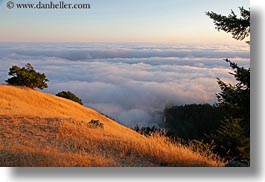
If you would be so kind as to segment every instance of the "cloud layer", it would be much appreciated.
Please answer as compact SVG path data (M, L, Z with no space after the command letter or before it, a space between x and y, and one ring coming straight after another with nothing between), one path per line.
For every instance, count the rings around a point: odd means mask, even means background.
M134 126L138 124L142 126L157 124L161 121L161 113L166 106L179 104L202 103L214 103L216 100L215 95L219 90L216 80L217 77L221 78L226 81L233 82L233 78L228 74L229 70L229 65L222 60L225 58L229 58L243 66L249 66L250 55L248 47L214 46L203 47L186 45L152 45L97 43L69 44L53 43L39 44L35 43L0 43L0 82L4 82L7 77L8 69L13 65L23 66L29 62L34 66L37 71L45 73L50 81L49 88L44 91L54 93L64 90L69 90L77 94L87 106L93 107L99 111L108 115L122 123L129 126Z

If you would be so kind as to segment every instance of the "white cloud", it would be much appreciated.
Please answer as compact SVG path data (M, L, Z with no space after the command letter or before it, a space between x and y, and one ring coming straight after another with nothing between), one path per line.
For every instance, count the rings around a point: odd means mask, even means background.
M212 47L208 48L202 47L159 45L114 44L28 44L7 44L1 43L0 48L0 82L4 82L7 77L8 68L14 65L24 66L28 62L32 63L36 70L45 73L50 81L47 92L56 93L63 90L69 90L74 92L83 100L85 104L98 110L116 119L122 123L131 126L136 124L145 125L157 123L161 118L161 113L166 105L197 103L207 102L212 103L216 102L215 94L219 89L215 79L218 77L233 82L232 76L226 73L229 71L229 65L222 60L225 58L230 58L243 66L249 66L249 49L238 47Z

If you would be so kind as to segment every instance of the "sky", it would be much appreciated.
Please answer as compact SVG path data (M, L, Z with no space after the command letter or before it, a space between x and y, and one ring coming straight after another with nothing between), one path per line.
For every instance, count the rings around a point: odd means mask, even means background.
M216 31L212 21L204 13L210 11L226 15L229 14L231 9L236 11L240 5L249 8L249 0L221 0L217 1L209 0L138 0L131 1L127 0L65 0L65 2L74 3L89 3L92 9L64 10L48 10L10 9L6 8L6 3L10 0L0 0L0 20L1 24L0 35L0 42L141 42L176 43L190 43L211 44L222 43L239 44L238 41L231 39L231 35ZM13 0L14 3L30 3L39 1L27 0ZM51 0L42 0L43 4ZM60 0L53 0L54 4Z

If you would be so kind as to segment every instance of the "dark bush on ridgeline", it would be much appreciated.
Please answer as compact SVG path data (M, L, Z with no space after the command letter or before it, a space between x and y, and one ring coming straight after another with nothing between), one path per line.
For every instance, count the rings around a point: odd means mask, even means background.
M98 120L92 120L88 122L88 127L91 128L102 128L103 129L104 128L104 124L102 123Z
M56 94L56 96L57 96L71 100L80 104L83 105L82 100L79 98L73 93L69 91L63 91Z
M9 71L8 75L12 77L5 81L11 85L21 86L25 86L33 89L36 88L42 89L47 88L48 88L47 82L49 81L44 73L40 73L35 71L33 66L29 63L24 66L21 68L15 65L10 68Z

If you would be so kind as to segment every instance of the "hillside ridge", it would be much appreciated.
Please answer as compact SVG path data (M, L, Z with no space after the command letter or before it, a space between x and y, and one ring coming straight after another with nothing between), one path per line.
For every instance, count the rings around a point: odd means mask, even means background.
M19 87L4 85L0 85L0 155L2 156L0 160L0 166L62 166L66 167L71 166L130 166L135 167L154 166L223 166L221 162L204 157L198 153L193 152L189 149L183 146L171 142L165 137L158 134L148 137L143 136L132 130L112 120L92 109L88 108L69 100L50 94L24 87ZM104 128L90 127L89 121L96 120L104 124Z

